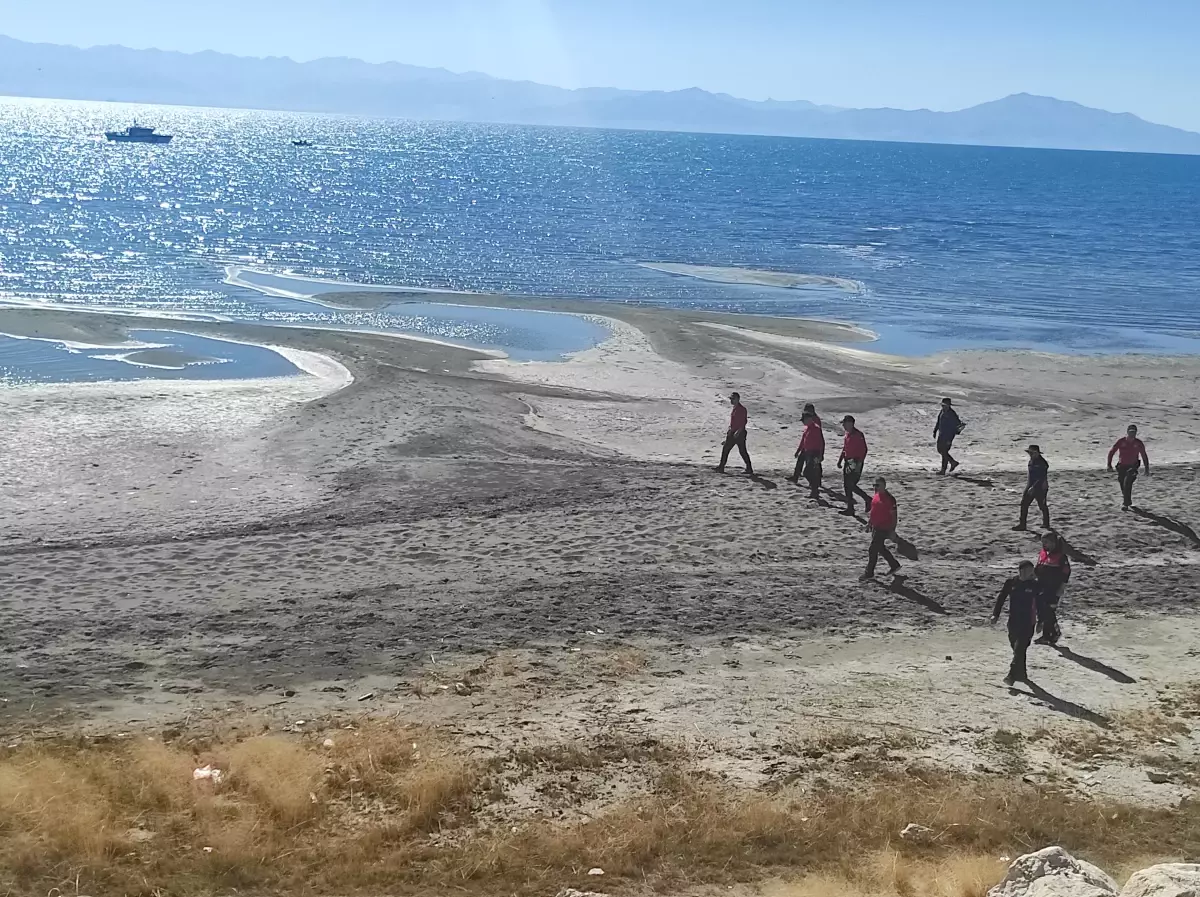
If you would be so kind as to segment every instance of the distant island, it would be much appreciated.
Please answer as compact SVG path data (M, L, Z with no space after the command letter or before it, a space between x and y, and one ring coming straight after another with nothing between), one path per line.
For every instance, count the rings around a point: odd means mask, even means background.
M331 58L300 63L284 58L251 58L208 52L190 54L109 46L88 48L29 43L0 36L0 95L350 114L432 120L914 142L1188 154L1200 154L1200 134L1146 121L1132 114L1109 112L1054 98L1018 94L958 111L838 108L804 101L753 101L693 88L676 91L634 91L609 88L566 89L535 83L394 63L372 64L353 59Z

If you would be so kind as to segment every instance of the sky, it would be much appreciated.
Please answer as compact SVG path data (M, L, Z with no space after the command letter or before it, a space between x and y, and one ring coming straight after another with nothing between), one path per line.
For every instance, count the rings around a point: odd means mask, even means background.
M1049 95L1200 132L1200 0L751 0L295 0L0 0L0 33L20 39L87 46L112 43L192 52L209 49L249 56L285 55L301 61L326 56L351 56L374 62L397 61L572 87L609 86L636 89L702 88L754 99L803 99L842 106L956 109L1021 91Z

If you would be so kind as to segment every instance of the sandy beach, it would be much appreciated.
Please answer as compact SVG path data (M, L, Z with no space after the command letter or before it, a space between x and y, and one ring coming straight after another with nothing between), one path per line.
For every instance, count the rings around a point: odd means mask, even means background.
M1157 711L1200 681L1200 639L1192 617L1200 574L1200 424L1193 404L1200 359L1142 356L1062 357L1031 352L962 352L924 358L880 357L835 323L671 312L613 303L462 297L455 299L598 315L612 338L563 362L518 363L470 350L382 335L219 323L187 323L189 332L278 346L308 374L275 380L42 386L0 390L6 425L0 438L0 606L4 615L0 723L7 732L127 730L238 712L289 721L365 711L448 728L483 750L610 731L689 743L711 771L751 789L782 777L828 774L788 757L787 740L833 730L923 733L911 756L969 771L997 767L977 735L996 728L1106 733L1121 719ZM1013 532L1028 442L1039 442L1051 464L1051 510L1072 547L1076 571L1064 609L1065 651L1037 648L1030 657L1038 691L1002 687L1009 647L986 622L992 598L1020 559L1035 555L1035 534ZM917 549L903 580L859 584L868 540L862 519L840 517L835 447L826 456L827 493L818 504L788 482L803 402L817 403L831 448L843 413L855 414L871 445L866 476L887 475L900 506L900 534ZM1169 807L1192 792L1191 778L1148 781L1146 751L1133 745L1099 763L1033 750L1023 775L1072 779L1080 792ZM70 333L80 340L181 323L28 309L2 309L0 332ZM1155 469L1138 483L1137 511L1125 514L1104 454L1130 421L1139 424ZM732 389L742 392L758 479L714 472ZM952 396L968 426L958 444L959 476L934 476L933 423L941 396ZM1195 741L1177 735L1169 750L1179 763L1196 763Z

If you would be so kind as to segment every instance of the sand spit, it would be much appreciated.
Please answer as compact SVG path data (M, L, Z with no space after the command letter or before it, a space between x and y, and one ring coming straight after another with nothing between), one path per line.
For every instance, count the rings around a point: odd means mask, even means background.
M639 267L674 275L694 278L718 283L752 285L804 290L826 290L831 289L859 293L865 291L865 286L861 281L835 276L808 274L735 267L710 266L674 263L657 263L641 262Z

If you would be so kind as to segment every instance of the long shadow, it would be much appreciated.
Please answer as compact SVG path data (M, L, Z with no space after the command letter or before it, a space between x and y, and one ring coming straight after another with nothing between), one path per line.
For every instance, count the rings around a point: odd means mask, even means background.
M1075 703L1054 695L1032 682L1025 682L1028 692L1012 686L1013 692L1031 697L1041 701L1054 711L1086 721L1103 729L1111 728L1111 721L1106 717Z
M1098 560L1093 556L1079 549L1068 542L1064 537L1063 542L1068 558L1073 562L1079 563L1089 567L1094 567L1098 565Z
M907 585L905 577L897 575L886 590L912 601L931 611L941 615L949 615L949 611L942 605L935 600Z
M1100 673L1121 684L1132 684L1137 681L1127 674L1091 657L1081 655L1066 647L1055 646L1055 650L1063 657L1093 672Z
M996 488L993 480L973 477L961 474L954 474L950 476L954 479L969 483L984 488L992 489Z
M901 556L911 561L915 561L919 560L919 552L915 545L906 539L893 532L892 539L897 546L897 550Z
M1148 511L1135 506L1132 511L1135 515L1152 523L1182 536L1191 542L1192 547L1200 548L1200 538L1192 527L1178 520Z
M749 479L763 488L768 491L774 490L778 488L777 483L759 475L753 475L749 477Z

